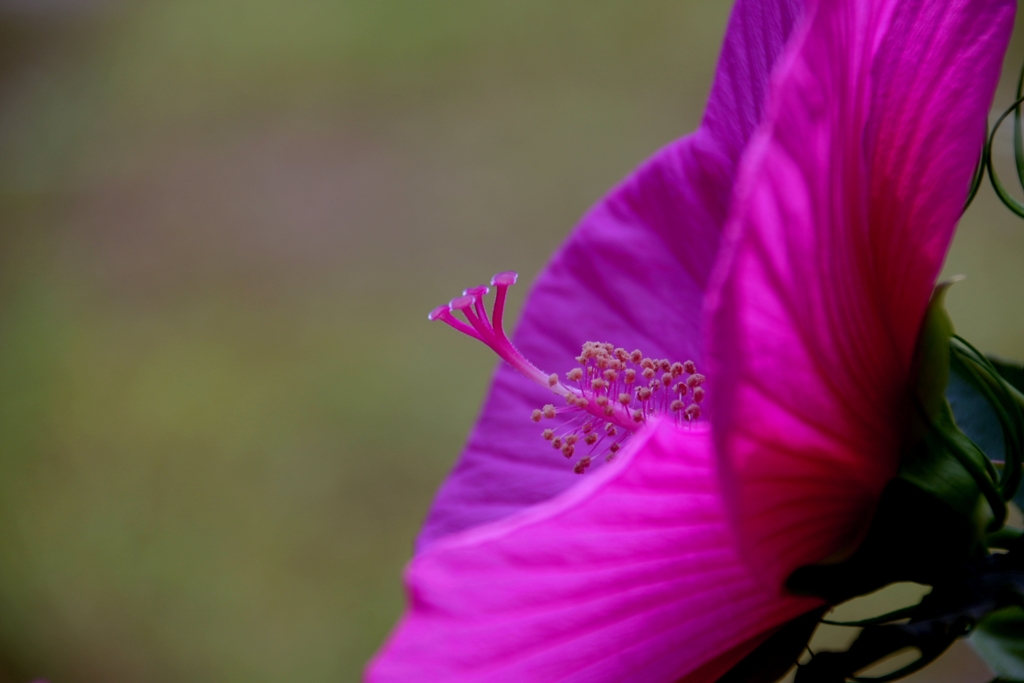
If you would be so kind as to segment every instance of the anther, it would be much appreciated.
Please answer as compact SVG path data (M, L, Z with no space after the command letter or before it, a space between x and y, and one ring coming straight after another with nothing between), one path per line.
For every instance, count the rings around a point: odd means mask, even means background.
M567 458L571 458L573 455L575 450L573 445L567 443L561 448L563 455Z
M534 409L531 415L531 419L535 422L540 422L543 417L542 411L538 409Z
M583 378L583 373L582 369L578 368L573 368L568 372L566 376L568 380L573 381L579 381Z
M692 422L700 417L701 411L700 407L696 404L690 404L685 411L685 415L687 419Z
M549 388L555 387L559 382L558 375L553 373L548 376L548 384Z
M635 423L639 423L643 422L643 414L641 410L637 409L632 411L632 417Z
M574 467L573 470L576 474L583 474L586 469L590 466L592 458L588 457L584 457L579 460Z
M624 381L627 385L635 382L636 374L636 370L631 368L625 370L624 375Z
M599 391L606 388L608 386L608 382L600 378L596 378L591 381L591 386L595 391Z
M556 410L554 406L550 404L546 404L543 408L542 414L544 418L553 419L556 415Z
M681 411L685 406L684 401L676 399L672 402L670 407L672 411L677 412Z
M543 438L548 441L552 441L554 437L554 431L551 429L545 429L542 433Z
M612 436L617 435L617 430L615 426L608 422L605 426L605 431L607 435Z
M672 374L668 373L663 374L661 379L662 383L665 387L669 387L672 382Z
M643 358L642 352L638 348L630 354L631 360L634 364L639 364Z
M693 400L697 403L701 403L705 395L705 390L699 386L693 389Z
M598 441L598 437L595 433L591 433L586 436L584 440L587 445L593 445Z
M604 407L609 404L609 399L607 395L600 395L596 397L595 401L598 406Z
M677 362L672 364L671 368L671 372L673 377L678 377L682 375L684 371L684 367L683 364Z
M578 442L578 437L574 434L570 434L565 437L565 442L569 445L573 445Z

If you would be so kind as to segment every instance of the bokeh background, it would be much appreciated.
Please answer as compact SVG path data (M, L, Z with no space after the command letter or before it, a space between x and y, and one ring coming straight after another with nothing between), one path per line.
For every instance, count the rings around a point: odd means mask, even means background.
M654 149L697 126L729 9L721 0L92 0L0 0L0 682L17 683L44 676L56 683L354 681L402 609L400 573L430 498L454 460L481 400L494 360L485 349L425 319L428 309L499 270L517 268L527 285L584 209ZM986 187L962 224L946 270L969 275L948 300L960 332L988 351L1024 359L1024 224L998 205ZM986 680L961 652L929 679ZM1024 44L1016 37L997 103L1007 103Z

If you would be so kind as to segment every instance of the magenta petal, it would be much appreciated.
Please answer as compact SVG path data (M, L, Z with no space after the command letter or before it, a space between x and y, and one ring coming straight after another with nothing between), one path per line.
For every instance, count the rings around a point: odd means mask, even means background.
M720 495L709 433L703 429L686 430L662 422L642 432L613 466L605 467L559 497L518 514L441 540L413 560L406 574L411 609L367 671L369 683L444 681L448 683L585 681L589 683L714 681L775 627L819 605L818 601L778 596L760 586L741 564Z
M740 0L733 11L704 121L698 131L660 151L587 214L539 277L525 307L514 339L517 347L544 372L566 372L585 341L607 341L657 357L699 361L703 342L700 329L703 295L716 256L740 155L760 120L769 74L803 3L796 0ZM501 517L556 494L576 481L569 467L539 440L537 427L527 419L532 410L552 401L551 394L504 366L499 369L474 432L453 473L441 489L418 543L420 548L446 534Z
M953 2L852 0L818 3L777 74L765 129L751 144L741 175L715 290L709 298L715 434L744 552L778 586L795 567L849 553L869 520L881 489L896 471L910 410L911 359L918 327L961 210L985 130L985 122L1013 19L1012 0Z

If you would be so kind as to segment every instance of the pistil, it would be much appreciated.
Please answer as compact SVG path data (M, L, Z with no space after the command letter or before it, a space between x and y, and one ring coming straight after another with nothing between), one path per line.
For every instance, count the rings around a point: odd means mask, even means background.
M442 321L458 331L484 343L506 362L528 379L548 389L565 401L564 408L549 404L533 411L531 419L536 422L562 417L566 420L558 427L544 429L541 435L567 458L573 458L578 447L585 446L591 450L575 463L574 472L581 473L587 469L595 456L603 454L611 460L620 449L625 439L656 415L670 416L680 425L692 423L700 418L700 405L705 395L704 378L691 360L683 363L645 357L640 350L629 351L605 342L585 342L576 361L581 365L566 373L564 380L557 375L544 372L523 356L508 338L503 329L503 314L508 290L517 280L516 272L501 272L491 278L491 285L497 290L489 317L483 300L491 288L483 285L466 289L461 296L431 311L427 319ZM455 317L458 311L466 320Z

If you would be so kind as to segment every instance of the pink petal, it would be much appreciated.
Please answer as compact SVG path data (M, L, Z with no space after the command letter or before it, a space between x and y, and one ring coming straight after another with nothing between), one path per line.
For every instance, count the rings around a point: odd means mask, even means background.
M476 682L529 682L713 681L756 646L773 628L817 606L816 600L778 597L751 578L738 558L729 522L720 499L710 436L705 429L683 430L662 422L642 432L614 465L586 477L579 485L552 500L495 523L483 525L440 541L414 559L406 573L411 609L367 671L369 683L417 681Z
M942 3L850 0L818 3L777 74L765 128L752 143L741 175L716 290L709 299L715 434L744 552L778 586L795 567L846 554L857 544L884 484L895 474L910 410L911 360L918 327L961 210L985 130L985 122L1013 20L1012 0L976 0Z
M624 181L586 215L540 276L525 306L514 343L543 371L563 373L570 369L584 341L606 341L656 357L700 362L702 302L730 199L738 160L761 116L769 74L803 3L797 0L740 0L733 11L704 121L697 132L666 147ZM421 548L443 535L501 517L554 495L577 481L567 464L539 439L537 427L527 419L532 410L552 401L551 394L503 366L498 370L485 406L461 459L439 493L418 543Z

